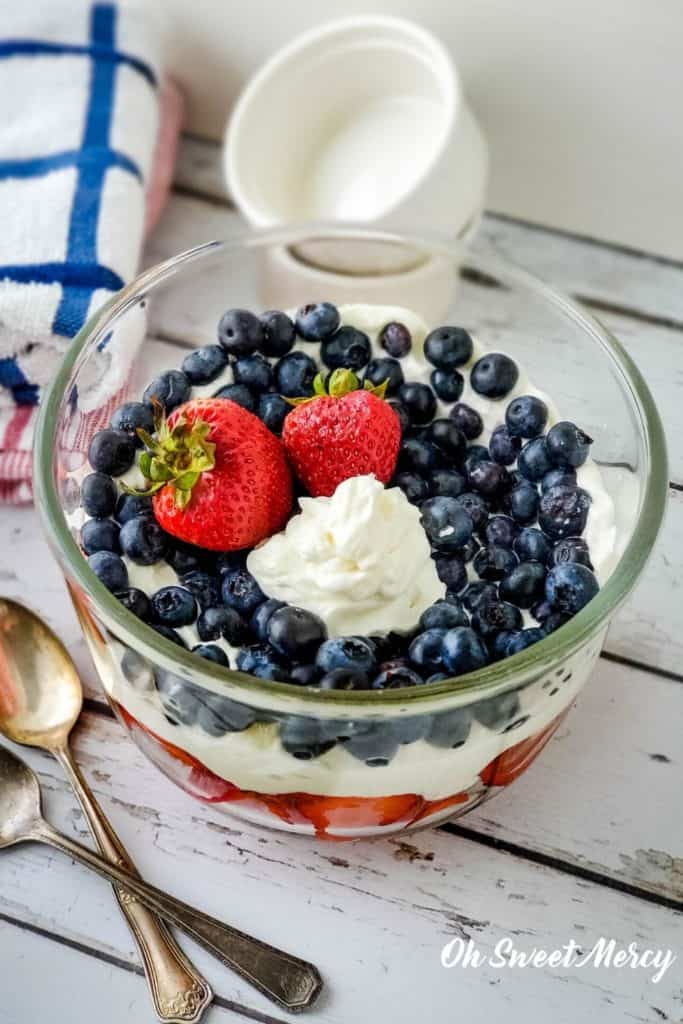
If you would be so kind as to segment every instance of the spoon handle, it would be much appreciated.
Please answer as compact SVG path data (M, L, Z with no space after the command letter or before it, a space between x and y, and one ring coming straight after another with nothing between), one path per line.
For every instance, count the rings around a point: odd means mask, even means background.
M119 884L168 921L174 923L265 995L287 1011L297 1012L311 1005L319 995L323 982L314 965L247 935L174 898L60 833L42 819L26 838L44 842L63 852L113 882Z
M194 967L175 941L165 924L160 920L128 890L115 885L114 890L122 912L128 923L141 955L156 1014L164 1024L193 1024L199 1020L214 996L210 987ZM70 748L66 745L54 751L65 772L79 801L92 832L104 857L139 877L138 872L96 800L72 755Z

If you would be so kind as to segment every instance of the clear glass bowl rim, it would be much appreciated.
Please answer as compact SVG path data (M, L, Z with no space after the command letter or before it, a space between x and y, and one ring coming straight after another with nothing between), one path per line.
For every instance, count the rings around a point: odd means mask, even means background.
M656 404L638 368L612 333L569 298L526 271L494 256L474 255L458 243L436 233L378 229L338 222L305 224L244 232L196 246L144 271L106 303L88 321L72 341L42 403L37 424L34 451L34 482L37 504L49 542L66 574L87 594L103 623L125 644L169 671L180 672L201 687L200 675L213 684L209 689L229 691L236 699L295 703L338 711L350 707L377 712L399 704L409 704L414 710L452 695L472 694L474 700L523 685L566 657L601 630L633 588L651 552L665 513L668 489L668 472L664 432ZM644 492L634 532L610 578L591 602L566 625L523 652L466 675L413 688L383 691L326 691L261 679L202 660L200 672L197 657L164 638L125 609L92 573L66 523L53 472L53 454L57 433L59 408L73 370L90 340L105 333L114 317L118 317L183 266L220 251L295 245L319 236L349 240L356 239L422 247L428 253L460 261L515 288L524 288L565 316L586 333L610 361L639 422L645 460Z

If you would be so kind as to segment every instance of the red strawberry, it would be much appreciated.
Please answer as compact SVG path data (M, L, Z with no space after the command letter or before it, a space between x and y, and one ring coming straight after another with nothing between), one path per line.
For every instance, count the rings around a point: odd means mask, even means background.
M296 473L311 494L317 496L333 494L338 485L350 477L372 474L384 484L389 481L395 470L401 438L400 422L394 410L383 399L386 385L362 390L354 373L341 369L333 372L329 381L329 394L325 390L321 375L315 381L316 397L294 401L297 407L285 418L283 437L285 448Z
M147 450L141 454L139 465L151 485L142 493L153 494L154 515L164 530L176 537L205 549L227 551L251 547L281 529L289 516L292 504L292 479L281 443L256 416L229 399L194 399L177 408L166 421L158 416L155 438L139 430Z

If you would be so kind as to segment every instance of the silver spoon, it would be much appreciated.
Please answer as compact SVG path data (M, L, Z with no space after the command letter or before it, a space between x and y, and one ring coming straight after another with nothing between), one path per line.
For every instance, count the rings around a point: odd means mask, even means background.
M0 732L14 742L43 749L53 754L62 766L78 798L94 837L107 859L135 873L136 869L95 799L74 759L69 746L69 735L81 712L83 696L81 683L74 664L61 642L39 617L18 603L2 598L0 602ZM140 951L157 1017L166 1024L186 1024L198 1021L213 998L212 990L177 944L164 923L125 891L115 886L115 894Z
M24 841L41 841L60 849L123 888L123 908L145 910L157 928L148 907L184 930L280 1006L295 1012L313 1004L323 985L316 967L235 930L154 888L120 866L127 863L118 840L89 791L68 750L67 736L81 706L81 687L69 655L51 631L34 615L22 606L6 599L0 599L0 729L11 739L50 750L65 763L68 772L73 768L78 786L86 787L84 810L97 835L114 845L112 864L57 832L41 817L39 784L32 770L9 750L0 747L0 848ZM198 1015L169 1017L165 1020L196 1020L206 1004L202 1001ZM77 684L78 703L76 712L72 688L74 678ZM46 679L44 688L37 682ZM68 689L64 680L72 680Z
M114 883L119 884L166 920L175 924L280 1006L294 1013L313 1004L322 989L322 978L313 965L232 928L154 887L55 830L41 815L40 789L37 777L31 768L7 748L0 747L0 849L24 842L34 841L41 842L60 850Z

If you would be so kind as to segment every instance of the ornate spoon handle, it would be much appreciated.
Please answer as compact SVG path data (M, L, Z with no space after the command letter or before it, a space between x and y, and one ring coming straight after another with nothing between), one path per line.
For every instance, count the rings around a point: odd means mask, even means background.
M119 904L139 948L157 1016L165 1024L190 1024L199 1020L214 996L210 987L194 967L174 939L165 924L125 888L115 885L114 890ZM113 863L139 877L136 869L94 796L74 759L67 745L53 752L63 767L80 803L91 830L104 856Z
M322 988L322 979L314 965L247 935L174 898L61 834L41 819L24 838L44 842L66 853L111 881L119 884L164 918L181 928L220 960L281 1007L292 1012L303 1010L316 1000Z

